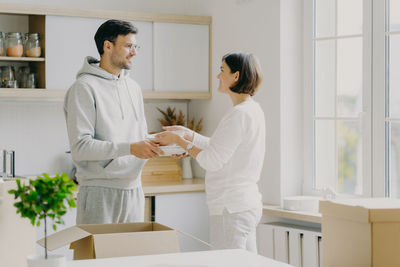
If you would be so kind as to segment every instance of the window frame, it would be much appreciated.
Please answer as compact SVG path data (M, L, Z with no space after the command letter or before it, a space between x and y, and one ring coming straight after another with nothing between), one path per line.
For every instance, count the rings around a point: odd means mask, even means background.
M375 184L381 184L383 179L371 179L382 173L381 166L372 165L378 156L381 161L383 156L374 154L375 150L382 152L382 144L373 142L373 138L377 138L376 134L381 135L382 131L378 129L379 124L373 123L378 119L383 119L380 115L381 105L378 110L373 110L375 102L381 100L375 97L376 91L372 88L378 88L383 82L372 76L377 66L375 67L376 55L372 49L375 49L375 39L372 33L377 30L372 23L373 19L375 20L375 6L378 5L382 6L382 1L363 0L363 17L364 21L363 26L363 108L362 116L363 156L363 180L362 197L378 196L382 196L382 188ZM302 190L304 195L320 195L324 192L315 189L315 162L314 153L315 149L314 144L314 88L314 49L313 45L314 27L314 0L304 0L303 5L303 112L304 116L303 120L304 152L304 177ZM353 197L358 195L352 195L340 194L340 195Z

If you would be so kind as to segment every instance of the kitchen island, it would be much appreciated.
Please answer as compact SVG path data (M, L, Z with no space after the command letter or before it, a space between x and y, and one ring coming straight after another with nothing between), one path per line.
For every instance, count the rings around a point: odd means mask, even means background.
M240 249L230 249L226 250L220 250L180 253L138 256L114 258L97 259L91 260L67 261L67 267L85 267L89 266L96 267L106 267L110 266L117 267L129 267L133 266L138 267L199 267L216 266L221 267L225 266L234 267L241 267L245 266L258 267L288 267L293 266L280 262Z

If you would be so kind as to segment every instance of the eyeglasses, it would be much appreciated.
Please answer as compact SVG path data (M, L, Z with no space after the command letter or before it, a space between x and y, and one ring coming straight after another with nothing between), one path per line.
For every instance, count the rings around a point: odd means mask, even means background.
M136 45L127 45L126 47L131 51L136 50L134 51L139 51L141 47L139 45L135 44Z
M136 44L132 45L133 44L128 44L124 46L130 50L130 51L134 51L133 50L137 52L138 51L140 50L141 46L140 46ZM112 42L115 46L115 41L109 41Z

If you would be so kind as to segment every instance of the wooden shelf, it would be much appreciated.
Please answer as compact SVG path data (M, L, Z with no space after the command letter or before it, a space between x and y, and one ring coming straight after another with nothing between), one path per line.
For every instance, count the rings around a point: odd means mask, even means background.
M30 99L28 98L37 99L60 100L64 99L67 90L51 89L34 89L14 88L16 89L8 88L0 88L0 99ZM147 91L143 91L143 97L145 100L150 99L208 99L212 96L207 92L202 93L192 92L194 93L186 92L181 92L178 95L177 92L167 92Z
M0 61L4 61L21 62L44 62L45 60L45 58L41 57L36 58L34 57L16 57L0 56Z
M17 88L13 89L7 88L0 88L0 99L35 99L62 100L66 94L66 90L60 90L40 89L31 89Z
M180 92L173 92L167 91L169 92L157 91L142 91L144 100L145 99L211 99L211 93L209 92L184 92L186 91Z

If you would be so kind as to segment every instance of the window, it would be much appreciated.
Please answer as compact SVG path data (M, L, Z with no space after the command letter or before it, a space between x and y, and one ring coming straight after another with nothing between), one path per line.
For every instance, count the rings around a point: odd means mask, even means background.
M305 92L304 105L313 107L304 112L305 129L312 128L305 137L305 144L313 147L305 155L305 173L304 194L330 186L340 193L379 197L385 196L400 197L400 0L354 0L350 1L340 0L305 0L304 17L304 61Z
M312 70L310 74L312 94L312 111L310 125L313 129L312 135L305 138L312 138L312 183L306 183L314 189L319 190L330 187L339 193L361 195L370 195L371 156L370 149L371 142L370 138L371 126L370 120L371 100L371 87L370 70L371 66L370 35L371 29L370 0L310 0L313 13L311 43L307 43L312 46L311 61Z
M386 160L386 194L393 197L400 197L400 0L387 0L386 3L385 36L385 62L386 69L385 73L386 89L386 95L385 122L386 144L385 149L387 157Z

